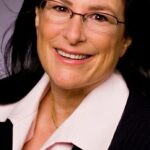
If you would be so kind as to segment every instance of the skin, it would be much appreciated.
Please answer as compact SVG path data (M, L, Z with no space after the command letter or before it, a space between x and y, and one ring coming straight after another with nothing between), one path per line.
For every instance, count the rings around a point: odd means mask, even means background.
M81 20L80 16L75 15L68 23L62 24L57 24L50 21L44 14L42 9L36 8L36 13L35 24L37 31L37 40L38 54L42 65L45 70L50 78L50 89L45 97L42 101L39 108L39 113L37 117L37 123L35 133L35 135L45 135L41 133L48 133L44 137L36 136L38 138L34 138L30 145L35 145L40 147L48 137L48 136L52 134L54 130L54 124L51 128L46 124L52 124L52 121L48 123L49 118L51 118L50 112L52 109L55 116L55 123L59 125L70 115L81 102L85 96L97 86L103 82L111 75L114 70L119 58L123 56L131 42L130 37L124 37L125 26L123 24L119 24L114 32L108 33L97 33L92 31L85 27ZM120 21L124 21L124 3L120 0L60 0L63 2L75 12L81 13L83 14L95 10L94 6L95 7L99 6L98 11L100 11L111 14L117 17ZM80 60L67 59L57 54L55 49L58 48L69 53L74 54L80 54L91 55L90 59ZM41 129L46 129L46 132L44 131L42 132ZM29 146L25 146L30 149Z
M88 29L83 25L79 16L74 17L66 24L58 24L51 22L45 17L43 15L42 10L36 9L36 23L38 42L38 53L42 64L45 70L50 77L54 85L64 90L78 90L91 91L95 85L100 84L111 74L114 69L119 58L125 53L129 40L124 38L124 25L118 25L116 31L112 33L106 33L98 34ZM117 0L96 0L91 2L90 0L76 0L75 2L70 0L70 8L76 12L82 13L89 12L90 8L90 5L97 6L97 4L102 5L106 5L106 7L111 7L113 11L108 8L104 8L103 12L106 12L114 15L118 14L117 16L120 20L124 20L123 13L124 8L122 2ZM70 53L84 54L88 54L92 55L91 59L84 62L79 64L79 65L71 60L60 61L55 55L54 48L57 48L65 50Z

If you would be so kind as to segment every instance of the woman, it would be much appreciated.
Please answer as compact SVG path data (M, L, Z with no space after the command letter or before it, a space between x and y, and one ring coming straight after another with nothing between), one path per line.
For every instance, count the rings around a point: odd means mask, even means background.
M150 109L150 103L147 97L148 87L149 75L148 50L145 44L148 41L146 36L149 32L147 28L149 23L141 21L147 19L147 14L149 4L148 0L141 4L138 0L128 0L124 1L120 0L81 0L34 0L36 1L25 0L20 11L15 24L14 32L7 46L7 50L6 54L7 58L11 53L11 59L12 63L9 72L12 74L22 74L22 79L27 87L30 80L26 80L32 76L38 76L39 81L29 86L28 90L23 92L21 101L11 104L11 109L4 118L9 118L13 123L13 149L18 150L22 149L27 150L49 149L53 150L60 149L69 150L73 149L94 150L124 150L138 149L142 150L150 149L150 129L149 125ZM140 12L142 4L145 8ZM6 62L9 64L10 60L6 58ZM27 89L22 86L21 89Z

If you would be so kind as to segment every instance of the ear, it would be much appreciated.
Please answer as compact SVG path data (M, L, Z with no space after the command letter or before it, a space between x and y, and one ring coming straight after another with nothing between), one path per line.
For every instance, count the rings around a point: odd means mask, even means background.
M36 6L35 11L35 16L36 14L35 19L35 27L38 28L39 24L39 10Z
M123 45L122 43L122 48L120 52L120 57L122 57L126 52L129 46L131 45L132 41L131 37L129 36L125 38L124 37Z

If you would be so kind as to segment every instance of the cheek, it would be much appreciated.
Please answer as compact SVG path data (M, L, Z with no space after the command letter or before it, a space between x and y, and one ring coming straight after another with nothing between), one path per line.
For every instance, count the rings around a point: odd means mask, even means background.
M94 48L95 48L97 52L97 56L95 65L96 69L94 69L98 74L102 74L104 75L108 73L108 72L112 72L116 65L119 59L120 55L121 48L122 42L122 40L120 40L121 35L118 35L114 34L116 35L112 35L104 36L102 35L96 38L96 36L92 38L91 37L91 42L90 42Z
M119 30L113 33L104 33L94 34L90 33L92 34L86 34L90 36L87 38L91 40L88 41L93 45L94 48L95 46L95 49L102 50L108 49L107 50L111 49L115 49L117 46L118 48L123 38L123 31L121 28L120 30L118 29Z
M60 25L52 23L47 19L41 16L39 20L39 24L37 28L38 33L37 31L37 33L38 35L41 40L44 40L44 42L47 42L54 39L55 38L60 35L62 28Z
M38 37L41 41L45 43L46 42L50 42L48 41L52 39L55 38L58 33L57 34L57 30L51 30L51 26L43 26L45 27L40 27L38 31Z
M43 17L43 19L42 16L41 16L39 20L39 24L37 28L37 42L38 54L42 63L46 64L47 59L51 56L48 55L51 55L51 51L49 51L49 46L50 48L51 43L53 43L53 41L57 39L57 36L58 38L60 34L62 29L61 29L59 25L56 25L49 22L51 21L49 21Z

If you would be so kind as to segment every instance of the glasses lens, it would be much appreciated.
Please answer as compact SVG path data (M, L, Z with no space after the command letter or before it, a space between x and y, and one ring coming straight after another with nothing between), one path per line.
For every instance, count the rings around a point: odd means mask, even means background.
M63 4L59 2L55 1L48 0L43 2L44 3L45 3L44 9L44 13L45 15L49 20L54 22L55 23L64 23L68 21L70 17L70 13L71 15L70 9Z
M99 32L112 32L116 30L117 23L117 19L115 17L108 14L103 13L99 12L94 12L96 13L91 13L86 15L85 18L86 22L85 20L87 26L94 31Z

